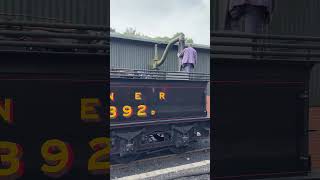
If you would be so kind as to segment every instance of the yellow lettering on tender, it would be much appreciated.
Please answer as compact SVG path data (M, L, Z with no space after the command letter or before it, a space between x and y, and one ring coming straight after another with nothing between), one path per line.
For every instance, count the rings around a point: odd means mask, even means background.
M141 100L142 98L142 93L140 92L136 92L135 95L135 100Z
M107 156L110 152L111 147L110 138L102 137L98 137L100 138L93 139L89 144L92 149L93 149L94 153L90 158L88 162L88 170L93 174L107 174L109 171L110 166L110 162L108 161Z
M5 179L15 179L23 175L23 170L24 172L23 166L23 162L20 160L22 156L23 152L23 151L20 145L11 142L1 141L0 142L0 152L6 152L4 153L0 153L0 167L7 166L6 168L0 168L0 179L4 178Z
M99 99L95 98L82 98L81 101L81 119L87 122L99 122L101 119L99 115L96 110L96 107L101 106L101 103Z
M161 100L165 100L166 99L165 95L166 97L166 93L164 92L160 92L159 95L159 99Z
M13 104L11 99L5 99L3 102L0 98L0 119L2 119L9 124L11 124L13 121Z
M115 95L112 91L110 94L110 100L113 101L115 100Z

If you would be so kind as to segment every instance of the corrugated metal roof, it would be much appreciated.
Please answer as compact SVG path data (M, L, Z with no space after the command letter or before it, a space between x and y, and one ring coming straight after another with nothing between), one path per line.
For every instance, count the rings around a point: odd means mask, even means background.
M118 38L128 40L140 41L145 42L153 43L158 44L162 44L167 45L167 42L163 41L156 40L152 39L145 38L143 37L133 36L125 35L118 33L111 32L110 35L110 37L114 38ZM206 49L210 49L210 46L206 45L198 44L193 44L193 47L197 48Z
M42 22L59 22L77 24L104 25L109 25L109 1L105 0L0 0L0 18L7 18L15 20L29 21Z
M111 61L111 67L119 68L138 69L148 69L154 57L154 45L158 44L158 53L160 58L166 46L165 42L160 44L159 43L160 42L138 38L127 38L124 36L116 36L113 34L110 41L111 47L110 51ZM199 62L195 68L195 72L208 73L210 72L210 51L209 46L193 46L198 52L198 62ZM164 71L178 71L178 61L177 54L178 50L176 45L171 48L168 54L167 59L160 69Z

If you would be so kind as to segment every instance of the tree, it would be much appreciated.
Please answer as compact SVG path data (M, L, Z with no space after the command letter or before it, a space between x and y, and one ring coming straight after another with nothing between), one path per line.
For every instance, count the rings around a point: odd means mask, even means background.
M186 36L185 41L186 43L190 43L193 44L194 43L192 38L187 38ZM178 32L176 33L172 36L172 38L177 36L183 32Z
M131 27L128 28L127 27L124 33L122 34L127 35L137 36L137 34L136 29L135 29Z
M176 33L172 36L171 37L165 36L150 37L143 34L139 32L137 32L135 28L129 27L127 28L126 29L124 33L122 33L123 35L132 36L141 37L154 40L159 41L168 42L173 38L177 36L177 35L181 33L182 32L178 32ZM187 43L191 43L193 44L194 42L192 38L187 38L186 36L185 41ZM117 30L113 29L114 31L110 31L112 32L116 32L116 31Z
M153 38L149 37L154 40L167 42L170 41L171 38L166 36L162 37L158 36Z
M192 38L186 38L186 41L184 42L189 43L193 44L194 42Z

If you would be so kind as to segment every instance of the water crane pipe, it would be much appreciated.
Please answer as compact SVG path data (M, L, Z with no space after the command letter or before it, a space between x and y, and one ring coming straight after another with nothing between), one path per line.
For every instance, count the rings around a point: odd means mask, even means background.
M155 70L159 68L165 61L167 57L169 50L175 43L179 42L179 53L184 47L180 47L180 46L184 46L185 39L185 35L182 33L181 33L177 35L177 36L170 40L166 47L165 51L164 51L162 56L160 60L159 61L158 56L157 45L155 45L155 56L153 60L151 65L151 69Z

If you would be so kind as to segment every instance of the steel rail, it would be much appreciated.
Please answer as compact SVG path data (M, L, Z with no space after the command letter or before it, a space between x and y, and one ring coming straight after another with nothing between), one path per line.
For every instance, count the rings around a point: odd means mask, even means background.
M168 159L185 155L189 154L193 154L202 152L206 152L210 151L210 147L205 148L197 149L189 151L179 154L170 154L159 156L152 157L144 159L140 159L132 162L128 164L117 164L111 165L111 169L121 169L126 168L130 165L133 164L146 162L150 161L159 160L163 160Z

